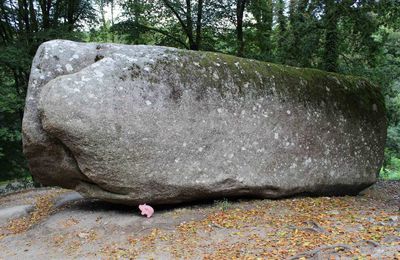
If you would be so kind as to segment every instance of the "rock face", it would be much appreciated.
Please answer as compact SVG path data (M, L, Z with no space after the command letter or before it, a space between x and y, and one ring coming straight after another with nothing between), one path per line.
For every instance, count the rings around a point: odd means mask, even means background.
M0 208L0 226L4 224L8 221L13 218L17 218L22 217L27 215L34 210L34 206L32 205L20 205L16 206L13 206L4 208Z
M213 53L185 51L172 48L148 46L129 46L113 44L89 44L55 40L41 45L33 62L23 123L24 151L35 179L46 185L55 185L75 189L87 197L99 198L108 201L129 204L149 203L156 204L174 203L209 198L240 196L252 196L274 198L302 194L346 194L355 193L375 182L382 162L386 133L386 122L384 100L378 88L362 79L308 69L302 69L266 63Z

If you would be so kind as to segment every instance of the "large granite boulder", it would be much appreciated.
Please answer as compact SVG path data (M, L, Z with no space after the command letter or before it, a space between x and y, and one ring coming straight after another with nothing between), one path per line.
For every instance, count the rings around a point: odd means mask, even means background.
M355 193L375 182L382 162L386 133L386 122L384 101L379 89L363 79L314 70L283 66L208 52L195 52L163 47L108 44L91 44L57 40L41 44L33 61L23 123L23 136L24 150L33 176L44 185L56 185L77 190L85 196L126 204L150 203L157 204L172 203L209 198L240 196L253 196L265 198L275 198L301 194L348 194Z

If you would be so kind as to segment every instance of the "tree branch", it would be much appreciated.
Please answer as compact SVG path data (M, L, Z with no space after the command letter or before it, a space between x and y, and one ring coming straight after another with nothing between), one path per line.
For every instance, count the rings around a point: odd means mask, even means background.
M162 0L165 5L171 10L178 20L186 34L188 34L188 30L186 25L182 19L179 14L173 6L168 0Z
M156 28L148 26L141 24L136 24L135 26L139 27L146 30L153 31L157 32L166 36L170 38L176 42L182 45L187 49L189 49L189 46L183 41L176 37L175 37L168 32L161 29Z

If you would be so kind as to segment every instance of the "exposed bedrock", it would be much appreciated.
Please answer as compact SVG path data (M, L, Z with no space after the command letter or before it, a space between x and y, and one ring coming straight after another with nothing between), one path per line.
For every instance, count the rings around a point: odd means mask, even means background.
M23 123L23 135L24 151L35 179L46 185L55 185L75 189L87 197L128 204L150 203L155 204L175 203L206 198L249 196L275 198L301 194L331 195L336 194L353 194L375 182L382 163L386 134L386 122L384 100L379 88L363 79L309 69L303 69L267 63L208 52L195 52L163 47L108 44L92 44L55 40L41 45L33 61Z

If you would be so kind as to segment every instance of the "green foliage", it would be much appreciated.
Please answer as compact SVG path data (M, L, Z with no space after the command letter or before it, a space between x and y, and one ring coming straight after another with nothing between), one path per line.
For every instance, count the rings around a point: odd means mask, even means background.
M12 78L8 77L0 67L0 143L0 180L24 176L27 173L25 167L25 161L22 155L21 130L21 118L23 107L24 99L17 93L15 85Z
M398 152L394 149L392 147L388 146L385 150L385 154L384 163L382 168L380 172L380 177L381 179L390 180L400 180L400 160ZM390 139L390 137L387 138Z
M382 168L380 172L380 178L384 180L391 180L400 181L400 168L398 168L395 170L384 168ZM396 158L394 158L398 160L400 159Z
M216 207L222 211L226 211L231 208L232 208L232 204L228 199L224 198L225 199L219 200L214 201L214 203L215 207Z
M38 47L42 42L57 38L80 40L84 37L79 29L92 24L97 19L91 0L77 0L73 1L59 0L40 1L36 0L23 0L19 1L0 1L0 181L28 176L28 171L25 159L22 152L21 126L25 99L29 77L31 62Z
M385 180L389 180L400 181L400 172L399 170L395 171L390 170L386 169L385 169L381 171L380 175L381 179Z

